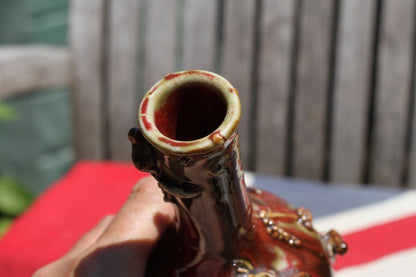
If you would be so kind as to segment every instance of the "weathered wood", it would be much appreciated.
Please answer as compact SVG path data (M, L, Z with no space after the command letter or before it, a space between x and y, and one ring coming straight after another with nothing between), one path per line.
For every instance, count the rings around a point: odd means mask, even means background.
M300 22L299 46L297 70L296 71L297 77L295 101L293 157L292 174L297 177L319 179L323 176L326 113L327 97L330 57L331 52L330 45L333 8L334 1L328 0L318 0L316 1L301 1Z
M350 184L360 184L365 156L365 147L367 132L368 101L371 84L372 55L373 39L375 26L373 26L376 6L376 1L342 0L340 6L338 40L338 47L336 61L336 73L334 91L331 153L330 166L330 180L337 183Z
M139 14L140 0L113 0L110 5L109 26L109 40L108 44L109 48L108 65L108 114L107 118L108 124L109 148L109 158L115 160L130 160L131 152L131 146L127 139L127 133L130 128L137 125L137 107L140 100L138 94L137 78L138 72L138 42L144 38L138 38L139 30Z
M408 100L411 81L411 69L413 53L413 29L415 5L415 1L411 0L387 0L383 2L382 19L379 48L377 75L377 92L375 102L375 109L374 130L373 134L370 179L371 183L393 186L400 185L404 154L404 146L406 130L406 123L408 108Z
M415 189L416 187L416 114L414 110L411 118L412 131L411 136L411 151L409 154L409 163L407 164L408 168L407 167L408 173L408 180L407 187L410 188ZM416 99L416 92L414 89L411 93L413 94L413 99ZM415 74L412 78L416 78Z
M183 59L182 63L183 69L199 69L215 71L215 56L218 46L216 43L216 7L216 1L196 0L187 0L185 2L183 16L184 14L183 39Z
M250 99L252 94L251 89L251 84L253 44L254 30L255 2L251 0L228 0L226 3L224 20L224 36L223 69L222 73L226 79L228 79L239 92L241 102L242 114L239 127L240 147L243 165L246 166L250 157L248 155L250 126L249 125Z
M145 90L149 89L153 84L167 74L173 72L175 67L175 50L176 28L176 7L177 1L154 0L150 1L147 1L147 10L146 14L147 18L146 25L145 52L145 62L144 66L145 74Z
M70 47L74 58L73 67L73 85L72 96L73 124L74 142L77 159L104 159L104 121L103 109L102 82L103 48L103 34L104 0L92 0L88 1L80 0L72 0L70 12Z
M289 99L290 74L291 70L291 57L293 49L294 21L295 1L289 0L267 0L263 2L263 9L261 21L261 40L259 77L258 100L258 118L257 129L258 139L256 165L259 172L270 174L284 174L285 166L285 152L287 132L287 119Z
M69 87L71 78L69 49L65 47L43 46L2 46L0 50L0 99L18 95L22 93L29 92L44 88L50 88Z
M331 42L335 1L325 0L309 1L305 0L221 1L183 0L168 1L158 0L93 0L87 1L71 0L70 50L52 47L0 49L0 98L9 97L15 92L73 84L74 141L78 158L99 159L129 159L130 146L125 136L128 128L136 124L136 109L142 93L164 75L178 69L200 68L220 72L239 90L242 102L243 114L240 127L243 157L248 154L250 131L256 130L256 170L263 173L283 174L285 138L292 137L291 175L298 177L321 179L324 171L327 114L331 64ZM370 130L367 125L371 76L375 6L377 1L339 0L340 7L334 91L330 165L330 181L346 183L359 183L364 156L364 145L368 130L372 131L370 166L370 182L378 184L399 185L405 158L404 147L409 104L413 51L415 4L413 0L382 0L381 27L375 84L374 123ZM416 128L414 128L411 165L416 168ZM293 103L293 126L286 126L289 103ZM251 110L257 110L257 122L249 127ZM416 186L416 170L410 170L410 183ZM220 11L218 4L224 3L226 10ZM254 26L260 27L260 34L255 34ZM291 57L298 61L293 67ZM222 27L221 12L225 13ZM263 7L257 14L256 6ZM295 91L289 91L292 84Z
M410 153L408 153L408 164L405 164L407 171L408 176L407 184L406 184L408 189L409 188L416 189L416 111L414 106L410 119L411 129ZM413 99L413 105L415 105L416 97L416 91L414 86L412 91L411 92ZM416 78L415 74L416 72L413 72L413 82L415 82L415 78ZM415 83L412 84L415 85Z

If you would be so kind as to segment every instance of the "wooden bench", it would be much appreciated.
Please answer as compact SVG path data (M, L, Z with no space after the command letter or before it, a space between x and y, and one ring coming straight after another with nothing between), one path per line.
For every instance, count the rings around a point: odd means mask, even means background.
M70 14L70 44L68 48L53 49L46 47L36 56L32 47L15 49L28 66L11 81L4 81L10 66L17 64L0 52L0 79L2 83L0 97L10 96L11 92L26 91L38 87L69 84L72 88L74 133L74 144L78 159L101 159L130 160L130 146L125 136L129 128L136 125L137 105L148 88L166 74L179 70L196 68L214 71L226 77L238 90L241 96L243 112L240 128L242 156L246 169L266 174L283 175L347 184L369 183L389 186L416 187L416 151L416 137L414 108L415 78L415 19L416 1L410 0L314 0L219 0L215 1L195 0L72 0ZM40 69L42 78L33 78ZM57 51L61 53L59 58L53 58Z

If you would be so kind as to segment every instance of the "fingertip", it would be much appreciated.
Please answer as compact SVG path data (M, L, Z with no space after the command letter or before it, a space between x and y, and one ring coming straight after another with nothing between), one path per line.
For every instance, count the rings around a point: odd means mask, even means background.
M69 256L75 256L81 253L87 249L97 241L98 239L111 223L116 215L106 215L101 219L99 223L95 225L95 226L83 235L66 255Z
M169 224L173 223L175 218L175 212L172 204L164 201L164 197L162 192L158 186L156 181L152 176L141 178L132 189L130 196L111 223L99 239L98 242L101 245L106 245L123 241L149 241L155 244L163 233Z
M147 176L145 177L140 179L133 187L130 194L130 197L134 196L139 193L143 193L150 192L160 193L161 192L159 187L158 187L156 179L152 176Z

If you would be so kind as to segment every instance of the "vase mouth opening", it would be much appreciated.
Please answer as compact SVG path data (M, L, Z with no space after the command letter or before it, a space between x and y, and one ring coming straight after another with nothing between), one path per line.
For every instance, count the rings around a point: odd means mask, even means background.
M205 84L196 82L190 82L179 87L170 93L159 107L155 110L154 117L156 127L162 134L170 139L180 141L191 141L200 139L208 135L217 129L221 124L225 117L227 109L225 100L217 89L210 87Z
M145 96L139 108L139 124L143 134L149 142L164 152L179 154L188 154L194 152L204 152L226 142L236 130L240 119L240 104L237 90L224 78L214 73L200 70L188 70L167 75L152 87Z

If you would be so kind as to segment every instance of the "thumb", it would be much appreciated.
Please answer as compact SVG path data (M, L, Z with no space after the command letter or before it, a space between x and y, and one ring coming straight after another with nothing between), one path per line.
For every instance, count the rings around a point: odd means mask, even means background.
M156 182L152 177L146 177L139 181L133 189L131 195L122 208L96 242L78 261L72 276L101 276L143 276L145 271L148 256L163 234L165 230L174 220L175 214L172 204L164 202L163 195Z

